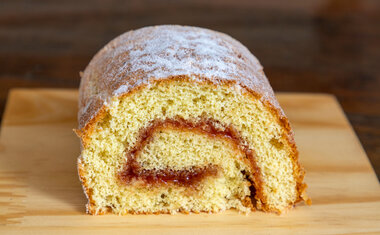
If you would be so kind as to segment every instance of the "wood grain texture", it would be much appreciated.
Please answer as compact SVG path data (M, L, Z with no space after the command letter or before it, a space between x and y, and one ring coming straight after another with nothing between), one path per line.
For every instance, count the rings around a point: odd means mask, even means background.
M334 97L323 94L302 94L282 93L277 96L294 128L300 153L300 159L307 171L306 181L309 185L309 194L313 200L312 207L301 204L287 214L281 216L256 212L246 216L232 211L216 214L164 215L94 216L86 215L84 207L86 201L76 171L76 160L79 154L79 141L71 129L76 127L77 101L77 91L68 89L19 89L11 91L2 125L0 140L0 234L36 233L40 234L83 233L99 234L142 233L172 234L193 233L221 234L284 233L316 234L327 233L380 233L380 186L364 152L358 140Z
M338 99L363 144L376 171L380 175L380 72L379 68L380 54L380 0L295 0L284 3L278 0L181 0L177 1L167 0L154 1L150 0L112 0L108 1L98 0L32 0L0 0L0 117L3 110L9 89L16 87L67 87L76 88L79 84L79 71L83 70L93 55L110 40L123 32L145 26L161 24L180 24L204 27L228 33L246 45L261 61L274 89L278 91L307 92L321 92L334 94Z

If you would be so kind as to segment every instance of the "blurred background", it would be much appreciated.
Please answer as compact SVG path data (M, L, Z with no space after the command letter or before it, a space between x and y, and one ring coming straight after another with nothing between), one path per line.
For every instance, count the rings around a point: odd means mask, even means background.
M51 0L0 0L0 117L3 112L9 90L15 87L40 87L77 88L80 82L79 71L83 70L94 54L109 41L123 32L149 25L166 24L190 25L204 27L227 33L246 45L261 62L268 77L275 91L331 93L336 96L359 137L379 177L380 169L380 0L296 0L292 1L216 0L129 1Z

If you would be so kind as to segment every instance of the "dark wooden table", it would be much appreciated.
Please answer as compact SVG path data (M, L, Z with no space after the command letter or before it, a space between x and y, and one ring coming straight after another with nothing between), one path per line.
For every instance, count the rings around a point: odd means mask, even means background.
M309 92L324 92L336 95L361 141L379 177L380 174L380 12L380 0L329 0L263 1L242 0L148 1L88 1L70 0L66 1L18 0L1 0L0 5L0 111L2 115L9 90L14 87L79 87L79 71L83 70L93 55L112 38L126 31L144 26L160 24L179 24L205 27L228 33L246 45L261 61L274 89L278 91Z

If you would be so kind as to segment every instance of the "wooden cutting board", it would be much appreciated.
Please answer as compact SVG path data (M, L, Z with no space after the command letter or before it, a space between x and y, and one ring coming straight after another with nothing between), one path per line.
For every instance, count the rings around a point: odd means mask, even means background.
M49 89L17 89L10 93L2 124L0 140L0 234L19 233L53 234L66 233L116 234L121 233L191 233L214 234L233 233L237 234L268 233L299 233L303 234L318 233L380 233L380 185L359 142L336 100L333 96L322 94L278 94L278 98L289 118L295 130L297 143L300 151L300 159L307 172L306 180L309 185L308 191L313 201L312 207L301 204L285 215L268 214L260 212L256 212L246 215L231 211L215 214L165 215L91 216L84 213L86 200L77 176L76 161L79 151L79 140L71 130L76 127L77 101L77 90Z

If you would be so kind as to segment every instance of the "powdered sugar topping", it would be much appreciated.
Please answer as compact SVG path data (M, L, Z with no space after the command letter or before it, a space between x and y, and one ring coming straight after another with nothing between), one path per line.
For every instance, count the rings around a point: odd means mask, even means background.
M194 27L178 26L169 26L162 26L148 27L126 33L113 40L100 51L93 59L85 71L81 85L81 92L85 98L80 102L86 112L92 108L84 108L89 103L97 104L101 101L106 102L114 96L121 95L142 84L148 84L157 79L162 79L171 76L186 75L194 79L202 77L217 83L221 81L234 81L239 85L257 92L262 95L262 99L268 100L282 112L278 105L268 81L262 71L262 67L256 58L241 44L227 35L209 30ZM93 114L101 107L93 107ZM80 116L86 116L83 112ZM91 89L91 84L95 84Z

